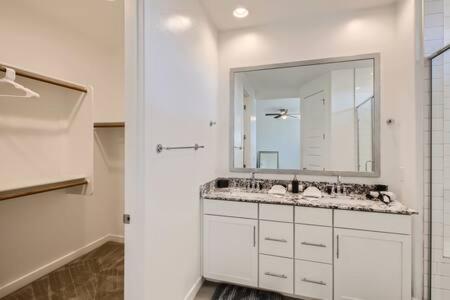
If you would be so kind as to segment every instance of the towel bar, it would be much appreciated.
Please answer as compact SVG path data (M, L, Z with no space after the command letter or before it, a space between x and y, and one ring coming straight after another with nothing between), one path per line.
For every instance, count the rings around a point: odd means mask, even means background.
M161 153L164 150L178 150L189 149L193 149L196 151L200 149L204 149L205 147L206 146L201 146L197 144L196 144L193 146L189 146L171 147L165 147L161 144L158 144L156 148L157 153Z

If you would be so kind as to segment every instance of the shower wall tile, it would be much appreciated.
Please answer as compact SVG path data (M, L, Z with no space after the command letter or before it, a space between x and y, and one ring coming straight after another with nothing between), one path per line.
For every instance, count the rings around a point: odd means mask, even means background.
M434 261L442 254L443 244L443 215L444 199L448 197L450 187L445 183L450 174L444 171L444 165L448 165L450 161L450 135L444 129L450 120L450 96L449 83L444 82L444 77L450 75L450 60L446 57L439 57L432 62L431 82L433 87L433 102L430 106L430 73L425 71L424 116L424 145L425 149L424 154L424 223L424 271L424 299L428 299L427 288L431 285L428 281L428 255L430 250ZM450 39L450 0L424 0L424 50L426 57L443 47ZM446 282L442 277L450 279L449 273L441 272L440 262L432 262L432 300L450 299L450 293L442 289L442 284ZM431 186L432 196L431 202L433 208L432 233L432 250L428 248L430 222L429 217L430 204L428 202ZM433 149L429 150L429 140L430 136L433 144ZM431 172L433 181L430 185L429 172ZM430 107L432 113L432 119L430 124ZM432 158L431 171L430 168L430 154Z

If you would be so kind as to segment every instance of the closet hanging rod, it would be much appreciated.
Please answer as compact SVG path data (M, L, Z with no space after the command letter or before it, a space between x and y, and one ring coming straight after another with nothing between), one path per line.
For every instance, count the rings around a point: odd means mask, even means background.
M43 193L58 190L74 187L87 185L88 183L87 178L74 178L76 179L71 179L46 183L38 184L31 186L14 188L3 191L0 190L0 201L2 201L21 197Z
M6 68L10 68L15 70L17 76L19 76L35 80L54 85L74 90L85 93L88 93L88 89L85 87L81 85L74 83L42 75L29 71L24 70L16 67L0 63L0 71L5 72L6 72Z
M125 127L125 123L123 122L96 122L98 123L94 123L94 128L123 128Z
M205 147L206 146L201 146L197 144L196 144L193 146L188 146L170 147L165 147L161 144L158 144L156 149L157 153L161 153L164 150L178 150L193 149L196 151L200 149L204 149Z

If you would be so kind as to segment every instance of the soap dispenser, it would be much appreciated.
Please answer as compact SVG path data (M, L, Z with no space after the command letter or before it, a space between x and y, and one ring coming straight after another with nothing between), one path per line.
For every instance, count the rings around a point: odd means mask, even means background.
M297 176L295 175L293 180L291 184L292 184L292 193L299 193L299 181L297 180Z

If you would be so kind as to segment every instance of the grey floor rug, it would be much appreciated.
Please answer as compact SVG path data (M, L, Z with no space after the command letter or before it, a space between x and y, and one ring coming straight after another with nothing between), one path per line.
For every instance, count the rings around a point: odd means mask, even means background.
M224 284L220 284L216 289L212 298L212 300L281 300L286 299L281 295L276 293L263 291L258 290L249 288L230 285Z

